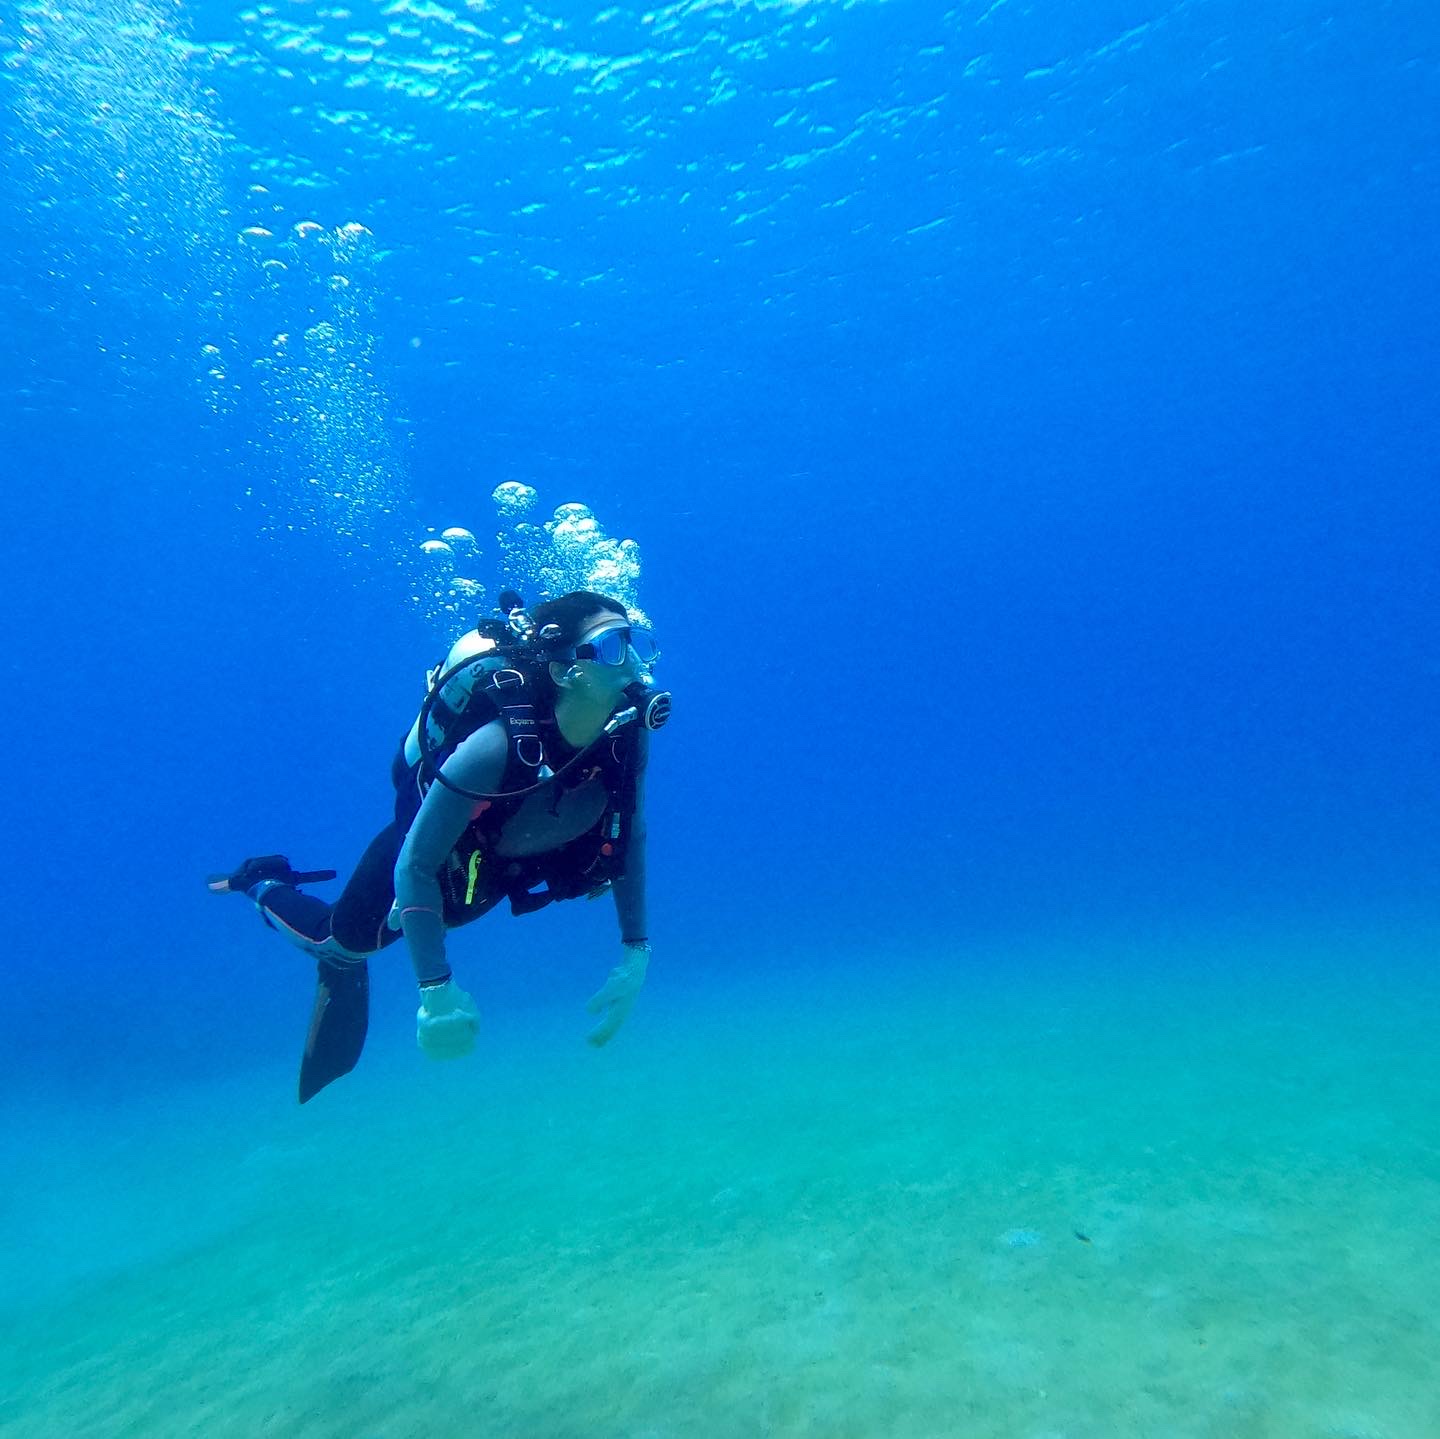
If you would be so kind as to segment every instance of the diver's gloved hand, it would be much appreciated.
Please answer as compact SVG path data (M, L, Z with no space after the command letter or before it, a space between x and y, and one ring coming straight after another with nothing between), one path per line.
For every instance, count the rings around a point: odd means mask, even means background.
M605 984L587 1003L587 1010L592 1014L603 1014L602 1018L587 1036L589 1043L601 1047L614 1036L626 1019L645 980L651 951L648 940L623 944L623 961L611 971Z
M421 1050L433 1059L450 1059L463 1057L473 1050L479 1026L479 1012L473 998L449 978L437 984L422 985L419 990L421 1002L417 1015L417 1043Z

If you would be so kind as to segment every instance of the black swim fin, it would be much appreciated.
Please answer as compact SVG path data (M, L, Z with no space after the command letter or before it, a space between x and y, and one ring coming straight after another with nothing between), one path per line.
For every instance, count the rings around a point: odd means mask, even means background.
M359 1060L367 1034L369 999L368 966L363 960L340 967L321 960L317 967L317 990L299 1076L299 1101L302 1105L331 1082L350 1072Z
M207 886L212 893L243 893L261 882L268 880L294 886L317 883L336 878L336 870L301 872L294 870L286 856L272 855L245 859L238 869L229 874L213 873L207 877Z

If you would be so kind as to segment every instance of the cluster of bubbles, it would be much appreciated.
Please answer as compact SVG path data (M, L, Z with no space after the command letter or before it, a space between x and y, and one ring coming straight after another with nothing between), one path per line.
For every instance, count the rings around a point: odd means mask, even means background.
M15 75L14 108L23 126L9 142L50 206L75 197L92 204L92 225L114 238L123 237L152 258L169 260L177 249L209 248L215 238L221 198L221 130L207 112L208 97L198 85L179 5L161 0L42 0L20 7L18 33L4 66Z
M155 364L155 334L172 332L212 412L226 415L256 393L267 421L253 441L259 478L252 486L272 530L317 530L367 547L375 543L379 518L393 513L404 472L391 429L388 400L374 373L371 272L378 256L370 230L355 222L331 228L285 209L262 183L250 186L244 228L225 206L223 137L202 79L213 59L186 38L187 18L180 0L31 0L20 8L13 39L0 27L0 61L16 118L4 166L46 249L48 276L77 312L58 315L77 340L93 325L97 350L123 367ZM236 334L241 315L257 333ZM157 328L153 310L172 312Z
M227 287L228 262L223 214L223 136L186 32L186 15L178 0L33 0L12 10L14 26L0 22L0 63L16 123L5 138L5 174L12 185L8 205L20 208L45 258L45 278L73 311L56 315L78 341L90 339L109 362L154 361L155 310L168 312L160 328L185 337L191 323L216 324Z
M596 590L620 601L637 621L645 618L638 601L641 566L639 547L633 539L616 540L608 536L591 508L581 503L561 504L547 521L536 520L539 498L535 488L510 480L492 491L498 526L495 537L496 550L486 580L479 577L487 568L480 544L471 529L451 527L422 542L420 549L429 571L413 598L431 621L452 628L456 620L472 624L476 615L495 608L502 589L515 589L531 604L578 589Z
M238 239L254 264L259 292L255 304L266 306L281 321L266 350L249 361L269 417L267 472L273 480L264 500L274 528L318 529L342 540L369 542L382 518L394 512L403 488L403 461L391 431L388 399L375 373L371 273L378 257L371 231L355 221L331 229L307 218L279 232L258 224L245 228ZM220 383L226 378L217 347L213 347L211 375Z

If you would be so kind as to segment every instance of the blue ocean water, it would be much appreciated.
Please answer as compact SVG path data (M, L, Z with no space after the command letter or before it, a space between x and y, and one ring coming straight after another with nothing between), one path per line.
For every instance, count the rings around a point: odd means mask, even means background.
M1440 1087L1422 1020L1436 999L1440 299L1440 20L1428 5L1014 0L565 6L10 0L0 6L0 359L8 937L1 1025L11 1226L30 1241L4 1309L47 1335L0 1432L686 1434L1440 1434L1440 1395L1416 1365L1381 1373L1385 1336L1438 1332L1401 1232L1433 1211L1440 1157L1423 1105ZM345 870L389 813L388 763L436 661L479 604L422 545L450 525L475 531L485 604L498 584L501 482L590 506L609 536L635 538L677 719L657 740L651 789L653 976L624 1036L601 1057L584 1051L582 1002L614 960L612 922L595 908L477 926L452 942L495 1036L465 1077L437 1076L414 1051L404 958L378 969L370 1054L347 1085L290 1114L310 979L295 957L200 881L252 852ZM216 1352L267 1378L146 1412L128 1375L185 1371L195 1315L175 1273L300 1274L317 1244L283 1196L321 1190L355 1133L368 1134L346 1192L378 1186L305 1303L245 1330L243 1306L215 1315ZM433 1360L435 1312L385 1307L388 1244L440 1216L506 1277L482 1298L419 1285L491 1335L543 1310L556 1326L488 1352L485 1395ZM1162 1230L1185 1257L1079 1340L1003 1326L1042 1292L1071 1312L1086 1299L1042 1267L1076 1228L1118 1275ZM1160 1355L1128 1372L1106 1335L1197 1331L1205 1268L1261 1333L1212 1383ZM387 1357L314 1393L294 1335L364 1299ZM1367 1335L1287 1324L1312 1264L1354 1272L1332 1313L1379 1294ZM625 1384L567 1371L616 1314L669 1313L678 1327L628 1352ZM951 1351L940 1215L963 1213L980 1243L954 1305L985 1318ZM109 1368L74 1369L72 1337L108 1313L152 1316ZM892 1338L922 1308L935 1322L902 1358L875 1350L865 1315ZM444 1177L460 1169L513 1205L463 1213ZM799 1315L756 1286L791 1264L816 1306ZM444 1110L447 1136L436 1164L414 1159L414 1118ZM482 1430L424 1408L450 1384L491 1416ZM601 1202L634 1238L567 1236ZM634 1140L632 1080L673 1163ZM1339 1397L1315 1389L1337 1345L1353 1356ZM808 1189L759 1140L820 1165ZM1094 1379L1084 1395L1057 1388L1078 1355ZM1047 1193L1059 1219L1011 1201L1025 1187ZM725 1347L774 1323L784 1344ZM1000 1268L1035 1263L1013 1294Z

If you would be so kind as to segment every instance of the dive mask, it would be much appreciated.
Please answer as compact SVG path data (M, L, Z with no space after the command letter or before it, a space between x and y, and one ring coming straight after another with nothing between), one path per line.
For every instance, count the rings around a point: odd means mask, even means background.
M659 657L659 650L652 632L644 627L621 624L600 631L584 642L574 646L575 659L592 661L611 667L618 667L626 663L632 649L641 666L649 666Z

